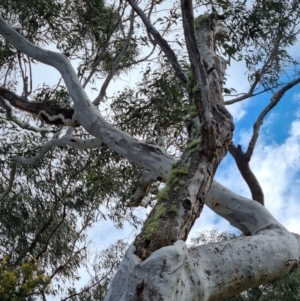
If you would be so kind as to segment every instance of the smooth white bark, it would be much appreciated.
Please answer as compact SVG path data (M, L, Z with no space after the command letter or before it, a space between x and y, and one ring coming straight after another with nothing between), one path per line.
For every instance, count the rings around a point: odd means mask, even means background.
M133 162L147 169L155 171L162 177L166 177L168 173L167 167L173 162L173 158L161 150L161 148L141 142L127 134L119 130L106 122L99 111L89 99L81 85L77 76L72 66L66 56L60 53L42 49L32 44L12 28L0 17L0 33L3 37L20 51L42 63L52 66L60 72L64 80L74 104L77 119L82 125L86 131L95 137L102 140L108 147Z
M221 300L250 288L273 281L287 274L299 265L300 253L300 237L289 232L261 205L254 201L238 196L215 181L207 197L206 202L213 210L227 219L232 221L245 232L252 233L251 237L246 236L231 240L218 243L204 245L194 248L188 249L183 241L178 241L172 246L164 247L153 253L143 263L134 253L134 246L130 247L111 285L105 301L123 300L130 301L148 301L152 300L171 301L204 301Z
M103 146L103 142L99 139L83 139L70 136L64 136L59 138L55 138L49 141L44 144L39 152L36 156L30 158L18 157L15 158L15 161L18 162L25 164L33 164L45 156L46 153L54 147L61 146L70 146L82 149L98 148Z

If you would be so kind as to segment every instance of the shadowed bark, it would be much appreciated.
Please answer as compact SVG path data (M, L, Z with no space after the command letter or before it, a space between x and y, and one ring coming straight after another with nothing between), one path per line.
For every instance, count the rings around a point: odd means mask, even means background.
M34 115L44 122L48 124L60 126L72 126L77 127L80 125L76 119L74 115L74 109L67 109L45 103L29 101L25 98L19 96L14 93L3 87L0 87L0 95L5 99L14 107L18 109L29 113Z

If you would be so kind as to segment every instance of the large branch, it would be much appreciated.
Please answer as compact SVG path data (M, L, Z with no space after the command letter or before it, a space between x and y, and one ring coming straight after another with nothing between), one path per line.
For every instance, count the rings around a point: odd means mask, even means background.
M264 205L264 194L261 186L258 180L250 167L250 159L247 159L247 158L241 147L241 145L236 146L232 144L229 148L229 151L235 160L237 166L243 178L247 184L251 192L252 198L254 200L255 200L261 204Z
M87 139L83 139L70 136L66 136L68 135L58 138L54 138L45 143L42 147L38 154L33 157L30 158L18 157L15 158L15 161L18 162L25 164L30 164L28 165L34 164L39 160L43 158L47 152L51 150L53 147L62 146L70 146L75 147L81 149L86 149L103 147L106 145L99 139L93 139L95 138Z
M81 85L72 66L66 56L60 53L42 49L32 44L12 28L0 17L0 34L20 51L42 63L52 66L60 72L64 80L74 104L76 118L81 124L87 132L103 141L108 147L138 165L158 173L161 177L166 177L168 173L165 163L170 164L174 160L158 147L141 142L127 134L117 129L103 119L101 114L89 99Z
M205 301L222 300L250 288L273 281L287 274L299 265L300 253L300 238L286 230L263 206L256 202L239 196L218 183L214 182L206 199L206 204L217 213L222 216L245 233L254 235L250 237L246 236L218 243L204 245L188 250L184 242L178 241L171 246L162 248L154 252L145 261L141 261L135 254L134 244L129 248L121 265L109 289L105 301L113 301L117 300L136 301L141 300L145 301L156 300L166 301L173 300L178 300L190 301L194 300Z
M204 40L200 39L197 41L194 22L193 7L192 1L186 0L181 1L182 9L183 26L185 35L186 42L194 80L196 89L192 87L195 91L194 96L195 101L201 120L204 124L204 128L207 129L208 135L204 135L204 139L206 139L205 146L215 148L215 134L213 128L214 119L211 108L211 101L209 93L209 85L208 74L215 69L214 64L214 58L215 54L213 50L210 54L211 49L215 43L213 37L213 30L209 29L210 30L201 30L201 33L205 35ZM218 93L219 84L215 88Z
M199 117L194 122L192 132L193 139L187 146L179 161L172 168L165 188L158 195L158 201L145 222L141 232L137 237L134 243L136 247L136 255L145 260L152 252L171 244L180 239L185 240L195 221L201 213L205 199L217 168L227 151L232 139L233 125L232 118L224 106L222 94L222 87L224 72L223 60L215 54L215 40L224 30L216 16L206 16L197 30L198 42L193 23L193 10L189 0L182 0L182 8L184 29L194 76L196 84L189 93L197 107L202 124L199 124ZM197 44L201 50L200 54Z

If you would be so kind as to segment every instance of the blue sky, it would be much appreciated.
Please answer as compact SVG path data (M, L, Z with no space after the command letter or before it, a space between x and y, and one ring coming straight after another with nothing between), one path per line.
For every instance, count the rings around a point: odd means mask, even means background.
M274 142L278 143L282 143L285 139L288 134L288 131L293 118L295 118L295 112L296 102L294 98L294 93L300 90L297 86L285 93L284 97L281 100L271 111L266 117L263 125L261 130L267 130L270 136L265 138L269 139L268 143ZM251 128L261 111L267 106L273 94L269 93L264 93L266 94L259 95L248 101L248 105L246 113L244 117L236 122L237 133L242 129L246 129ZM243 145L243 149L245 149L246 145ZM234 139L237 139L236 134Z

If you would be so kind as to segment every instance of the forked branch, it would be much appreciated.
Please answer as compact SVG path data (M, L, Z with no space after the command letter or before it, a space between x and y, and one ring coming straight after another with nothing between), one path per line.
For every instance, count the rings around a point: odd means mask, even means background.
M160 34L152 24L148 18L142 10L136 3L134 0L127 0L133 8L138 15L139 15L147 29L151 34L154 40L160 47L163 52L166 56L173 67L175 71L176 76L185 84L187 83L187 78L181 67L173 50L167 42Z
M256 177L252 171L249 164L252 156L259 136L259 132L262 125L263 121L266 116L279 102L282 98L285 92L292 88L300 82L300 78L295 79L287 84L282 88L275 93L273 95L270 102L260 114L257 119L253 127L253 133L246 152L243 152L241 146L237 146L231 145L229 149L230 153L234 158L236 162L238 168L242 176L246 182L250 190L252 195L252 199L257 201L263 205L264 203L264 194L262 189Z

